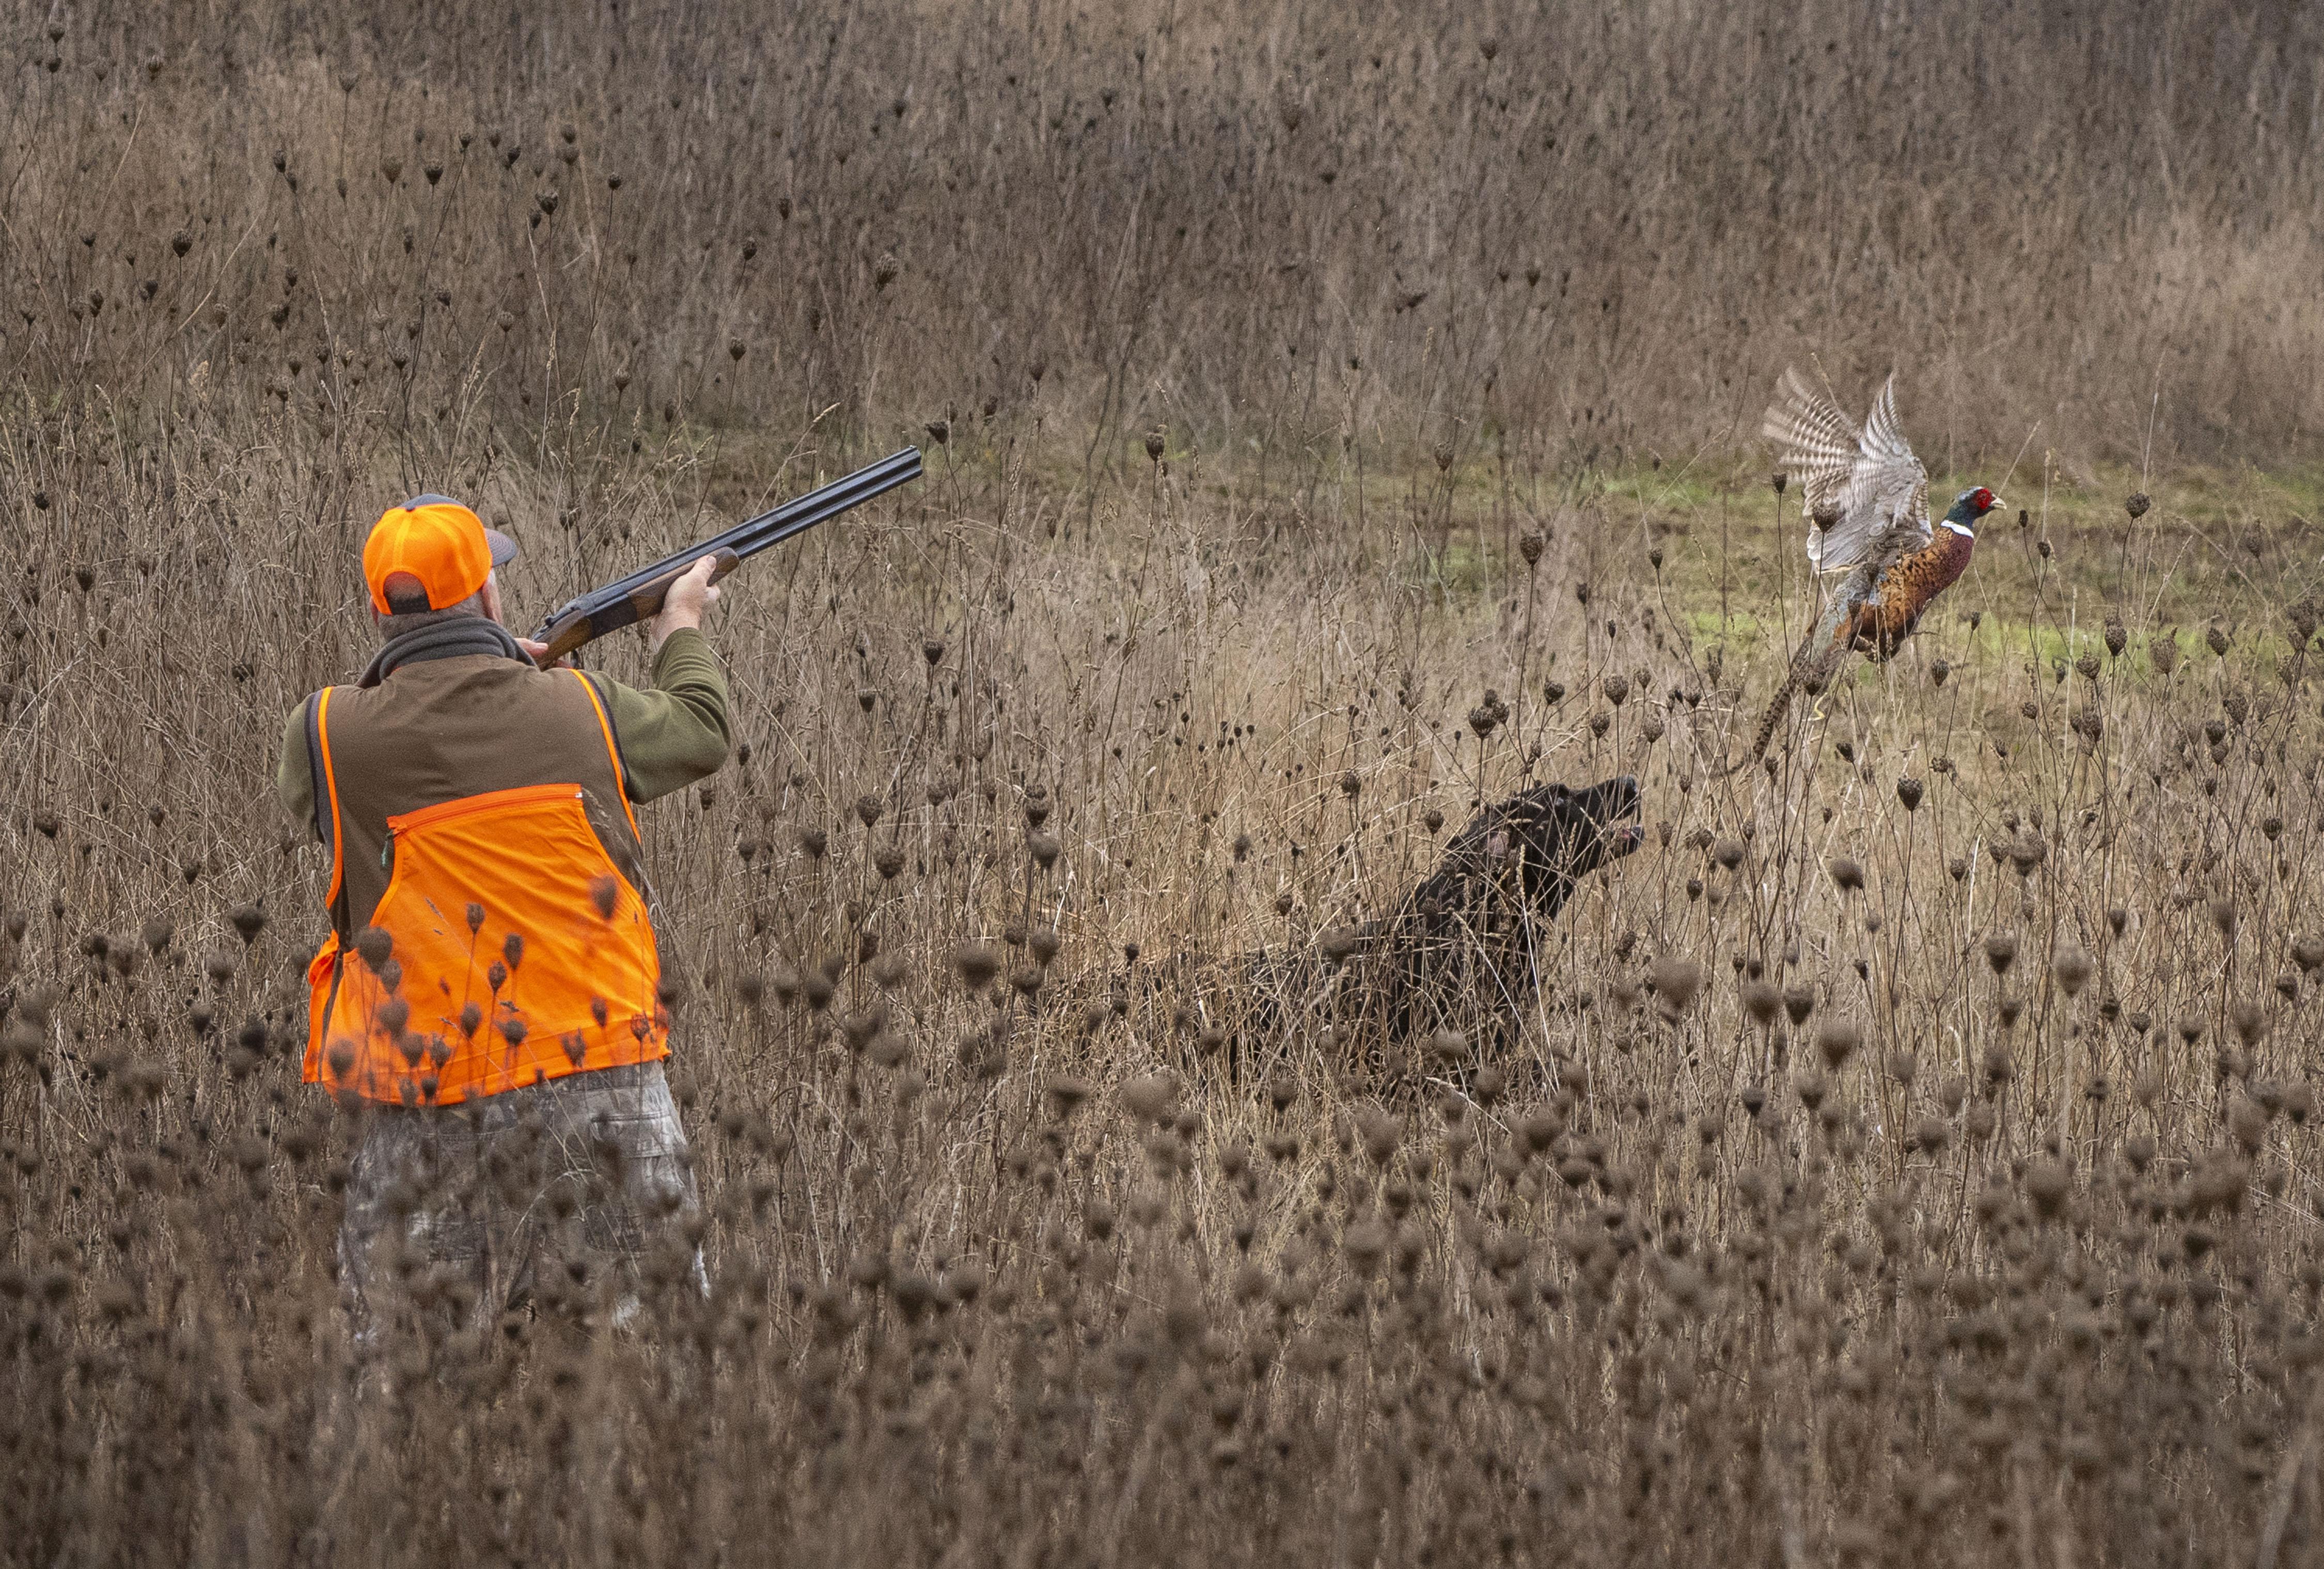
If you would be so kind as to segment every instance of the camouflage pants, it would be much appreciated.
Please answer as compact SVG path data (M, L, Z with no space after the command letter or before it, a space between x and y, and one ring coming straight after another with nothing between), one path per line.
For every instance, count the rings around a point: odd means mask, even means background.
M507 1312L552 1312L582 1323L623 1324L637 1314L643 1293L683 1285L707 1291L702 1260L683 1223L700 1210L690 1151L660 1063L593 1070L443 1109L372 1111L352 1167L337 1246L342 1287L359 1346L374 1346L389 1325L405 1315L446 1328L488 1332Z

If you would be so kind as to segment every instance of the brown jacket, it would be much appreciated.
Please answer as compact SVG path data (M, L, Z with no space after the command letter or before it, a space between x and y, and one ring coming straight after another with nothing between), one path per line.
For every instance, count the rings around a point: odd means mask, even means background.
M591 822L625 876L642 888L636 845L616 790L636 802L650 799L714 773L726 758L731 730L726 685L704 638L684 629L665 641L653 663L654 689L642 692L592 674L619 749L624 777L617 785L595 711L575 678L493 652L458 653L396 664L376 686L340 688L329 712L330 738L340 801L345 888L332 912L335 927L346 933L361 928L385 889L386 817L447 800L531 783L571 781L585 788ZM312 696L287 718L276 789L286 810L329 844L328 807L318 793Z

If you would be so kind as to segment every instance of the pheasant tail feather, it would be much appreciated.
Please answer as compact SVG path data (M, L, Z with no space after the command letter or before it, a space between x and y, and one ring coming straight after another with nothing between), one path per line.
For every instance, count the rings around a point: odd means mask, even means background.
M1845 651L1827 647L1819 649L1812 641L1793 661L1761 719L1749 754L1730 771L1755 765L1764 758L1776 731L1800 690L1810 686L1822 687L1836 669Z

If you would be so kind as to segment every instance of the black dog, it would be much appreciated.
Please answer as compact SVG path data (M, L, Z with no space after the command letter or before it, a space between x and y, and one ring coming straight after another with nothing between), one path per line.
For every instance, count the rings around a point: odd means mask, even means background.
M1363 956L1383 973L1367 1001L1379 1006L1391 1039L1445 1025L1513 1015L1538 989L1535 965L1543 928L1562 911L1579 879L1637 849L1643 841L1637 780L1625 775L1578 791L1555 784L1537 786L1486 808L1452 840L1437 870L1408 894L1392 917L1372 925Z
M1545 928L1561 912L1580 879L1640 847L1638 784L1628 775L1578 790L1556 784L1537 785L1484 808L1449 842L1438 867L1382 917L1322 934L1310 948L1254 951L1235 961L1204 961L1183 956L1116 976L1108 1005L1091 1011L1091 1023L1139 1008L1141 1027L1158 1030L1157 1005L1196 1063L1222 1056L1237 1075L1262 1071L1295 1035L1330 1040L1343 1066L1392 1081L1406 1076L1423 1038L1443 1029L1461 1029L1488 1056L1510 1040L1539 981L1535 966Z

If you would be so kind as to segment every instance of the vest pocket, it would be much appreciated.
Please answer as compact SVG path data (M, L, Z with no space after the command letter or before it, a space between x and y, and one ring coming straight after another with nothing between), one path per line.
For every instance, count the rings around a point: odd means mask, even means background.
M309 994L309 1038L303 1065L303 1077L308 1082L318 1082L321 1062L321 1044L327 1037L341 954L337 933L331 933L310 961L306 975Z
M392 877L371 921L338 955L335 1001L323 954L309 971L314 992L308 1077L371 1098L410 1105L447 1104L590 1068L654 1060L668 1054L653 935L642 898L614 864L589 821L584 792L576 783L528 786L457 799L387 819Z

